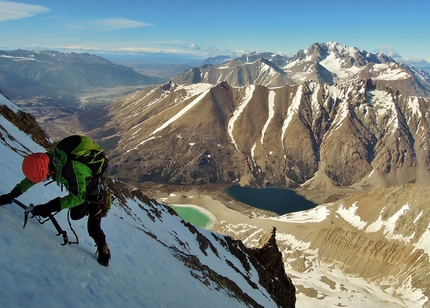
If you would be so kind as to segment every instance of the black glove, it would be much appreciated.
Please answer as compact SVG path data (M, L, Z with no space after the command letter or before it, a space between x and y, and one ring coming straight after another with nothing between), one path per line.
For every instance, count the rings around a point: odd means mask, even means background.
M38 205L34 206L34 207L31 212L34 216L40 216L45 218L48 217L50 213L54 212L58 212L61 210L61 206L59 198L56 198L52 200L45 204Z
M19 188L15 187L10 193L6 194L0 196L0 205L3 205L12 203L14 199L21 195L22 193Z

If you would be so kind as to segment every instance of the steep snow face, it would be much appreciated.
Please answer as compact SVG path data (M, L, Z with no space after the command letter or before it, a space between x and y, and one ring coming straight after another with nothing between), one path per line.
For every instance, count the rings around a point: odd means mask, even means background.
M4 105L6 106L15 112L15 113L19 111L19 108L14 104L10 101L4 96L1 93L0 95L0 105Z
M79 239L79 245L61 246L62 239L55 236L55 230L49 221L40 226L35 219L30 219L25 229L22 229L23 215L22 209L13 204L0 206L0 244L3 248L0 257L2 268L2 286L0 290L0 306L5 307L85 307L92 306L121 307L125 305L131 307L250 307L250 303L237 298L237 294L224 283L219 282L229 280L259 305L266 307L277 307L267 292L260 284L257 271L247 258L240 260L230 252L225 237L185 225L179 217L170 213L167 207L150 202L146 203L134 197L126 197L125 204L116 199L112 209L102 223L112 255L111 265L105 269L96 262L94 243L87 233L85 219L71 223ZM0 132L3 137L0 143L0 169L3 175L0 179L0 195L9 192L23 177L21 170L22 154L45 150L0 115ZM18 199L26 204L41 204L66 193L54 184L46 186L40 184L33 187ZM55 217L73 241L73 235L67 224L67 211L62 211Z

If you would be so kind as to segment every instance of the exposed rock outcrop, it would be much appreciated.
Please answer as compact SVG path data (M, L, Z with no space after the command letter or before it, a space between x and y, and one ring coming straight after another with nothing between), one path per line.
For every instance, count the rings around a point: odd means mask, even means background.
M30 135L33 140L37 143L48 149L52 148L49 136L43 131L37 122L33 115L22 111L15 112L5 105L0 105L0 112L6 119L12 123L19 129L29 135Z
M295 293L295 288L290 278L286 275L281 253L276 243L276 229L274 226L271 230L262 236L257 246L250 249L262 266L261 271L259 271L260 277L260 283L274 296L273 298L280 307L295 307L296 298Z

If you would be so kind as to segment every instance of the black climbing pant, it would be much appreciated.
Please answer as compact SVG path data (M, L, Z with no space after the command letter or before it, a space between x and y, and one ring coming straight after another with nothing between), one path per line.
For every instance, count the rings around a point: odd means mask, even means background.
M86 215L88 215L87 229L89 236L93 238L97 246L99 247L103 246L106 242L105 235L101 227L101 220L102 216L100 212L100 205L89 202L87 201L79 205L70 209L70 218L73 220L78 220L82 219Z

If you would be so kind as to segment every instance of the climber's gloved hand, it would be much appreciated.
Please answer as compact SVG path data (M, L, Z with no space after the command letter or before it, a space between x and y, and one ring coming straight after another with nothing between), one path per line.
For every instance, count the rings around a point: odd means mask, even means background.
M10 193L2 195L0 197L0 205L4 205L12 203L13 199L14 199L11 195Z
M20 190L18 188L14 188L11 192L0 196L0 205L4 205L12 203L14 199L21 195L22 194Z
M25 212L29 212L33 214L33 216L40 216L45 218L49 216L52 212L58 212L61 210L61 206L59 198L56 198L44 204L37 205L33 207L27 211Z

